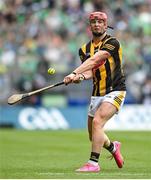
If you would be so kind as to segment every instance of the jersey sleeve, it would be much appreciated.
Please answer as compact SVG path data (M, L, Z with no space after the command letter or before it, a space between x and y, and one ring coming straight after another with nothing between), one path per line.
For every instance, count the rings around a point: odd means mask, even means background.
M99 50L104 50L110 53L112 57L113 55L113 54L119 50L120 44L118 40L116 39L108 39L110 40L106 41L102 48Z
M79 52L79 56L81 60L82 64L85 60L86 56L80 47Z

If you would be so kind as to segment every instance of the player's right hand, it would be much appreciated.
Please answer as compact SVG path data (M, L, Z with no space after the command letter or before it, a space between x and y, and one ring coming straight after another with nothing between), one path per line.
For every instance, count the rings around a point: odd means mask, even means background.
M82 74L78 74L74 76L76 77L73 78L73 83L77 83L75 84L79 83L84 80L84 76Z

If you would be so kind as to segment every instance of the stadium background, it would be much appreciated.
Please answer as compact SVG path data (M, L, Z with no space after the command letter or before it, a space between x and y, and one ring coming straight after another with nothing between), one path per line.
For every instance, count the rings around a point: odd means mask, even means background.
M114 118L106 128L116 130L148 130L148 134L134 133L133 137L136 142L130 147L138 147L140 138L143 147L147 138L150 134L151 126L151 53L151 0L145 0L65 0L61 1L57 0L0 0L0 126L1 144L3 148L1 150L1 162L0 178L27 178L31 177L40 178L62 177L64 175L59 173L67 172L70 178L69 170L64 169L64 163L61 170L58 161L54 160L58 166L58 174L33 175L22 174L13 174L13 167L10 167L9 161L12 154L17 159L13 151L9 152L12 147L21 148L19 142L22 141L22 148L27 150L24 145L28 142L30 136L31 140L30 148L34 142L35 138L42 139L41 144L41 151L44 151L43 146L48 146L49 151L47 156L54 153L50 149L50 144L57 148L57 143L53 142L49 142L49 139L56 137L56 141L60 142L60 149L65 149L65 145L61 145L60 139L59 135L64 137L64 144L71 135L71 141L81 143L76 138L78 138L87 142L86 133L86 123L87 109L89 102L89 98L91 94L92 82L86 81L78 85L61 86L29 98L14 106L7 106L7 99L11 94L31 91L57 82L62 81L63 77L72 71L80 62L78 55L78 50L81 45L89 40L91 37L88 27L87 15L92 11L97 10L105 11L108 16L108 24L114 27L114 30L108 30L108 32L116 36L121 42L123 49L123 65L126 76L127 94L123 109L118 119ZM138 168L136 168L137 177L131 172L131 168L127 169L130 175L116 176L110 176L113 178L121 178L125 177L130 178L136 178L140 177L145 178L151 177L147 170L147 164L141 169L146 169L142 177ZM36 136L33 132L24 132L21 134L17 131L6 130L6 127L11 127L27 129L38 129L49 130L45 135L49 137L44 137L44 134L40 132ZM49 76L47 72L48 67L52 67L56 69L56 74ZM111 134L115 137L121 137L125 144L128 143L124 134ZM70 133L64 136L61 131L55 132L51 132L52 129L56 130L61 129L70 129L63 133ZM74 135L74 131L69 130L73 128L78 129L85 129L77 133L80 135ZM68 153L77 148L73 144L67 145L73 147L68 149ZM144 163L146 163L148 156L147 150L144 158ZM15 168L19 168L19 164L16 160ZM131 138L131 134L126 134L126 138ZM33 157L35 149L30 149ZM130 154L127 158L133 158L134 154ZM74 162L70 163L69 163L74 170ZM100 177L111 178L106 174ZM48 140L45 145L43 143L45 138ZM83 151L78 156L85 156ZM90 178L97 178L100 176L93 176ZM76 157L72 157L75 162ZM151 146L149 143L148 150ZM126 146L124 151L127 152ZM140 154L139 150L136 154ZM26 163L26 155L24 161ZM56 172L52 167L54 173Z
M89 12L95 10L101 10L107 12L108 16L108 24L115 28L115 30L110 32L115 35L121 42L123 47L124 66L127 79L127 85L128 91L126 101L126 103L138 103L142 104L147 103L151 103L150 87L151 45L150 47L151 37L151 5L149 0L139 0L135 1L125 0L126 1L118 0L114 1L110 0L97 0L91 1L87 0L67 1L69 0L62 1L46 0L42 1L38 0L8 0L4 1L0 1L0 20L1 24L0 33L0 90L0 103L5 105L7 97L15 92L28 91L44 86L49 83L57 82L63 79L63 77L73 70L80 62L78 55L78 48L85 42L87 42L90 35L88 31L86 17ZM80 86L76 86L71 90L68 88L63 88L56 89L54 93L62 96L62 105L67 105L75 101L81 101L78 103L87 103L86 97L91 93L91 86ZM25 101L25 104L38 105L49 105L50 101L48 99L52 94L46 92L40 95ZM48 76L47 71L48 67L54 67L57 73L53 76Z

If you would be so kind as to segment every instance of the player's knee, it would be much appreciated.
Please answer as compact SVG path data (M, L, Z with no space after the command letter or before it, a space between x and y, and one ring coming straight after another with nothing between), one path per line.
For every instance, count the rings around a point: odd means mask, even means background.
M102 124L99 118L94 118L93 123L93 129L98 128L99 128L103 125L100 124Z
M95 119L94 117L93 123L93 127L96 128L103 128L105 124L106 120L106 118L105 114L100 114L98 117L97 115Z

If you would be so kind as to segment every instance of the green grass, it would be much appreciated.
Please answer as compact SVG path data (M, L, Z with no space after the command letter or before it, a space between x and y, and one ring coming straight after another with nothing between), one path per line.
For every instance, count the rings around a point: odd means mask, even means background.
M118 169L113 159L112 162L106 158L110 154L104 149L101 155L100 162L102 169L101 173L76 173L74 170L80 166L88 160L90 152L90 144L87 138L87 130L51 131L28 131L10 130L0 129L0 178L13 178L17 179L22 178L43 179L47 178L48 179L93 179L147 179L151 178L151 143L150 139L151 135L151 132L109 132L107 133L111 139L116 139L122 141L122 152L125 158L125 163L124 168Z

